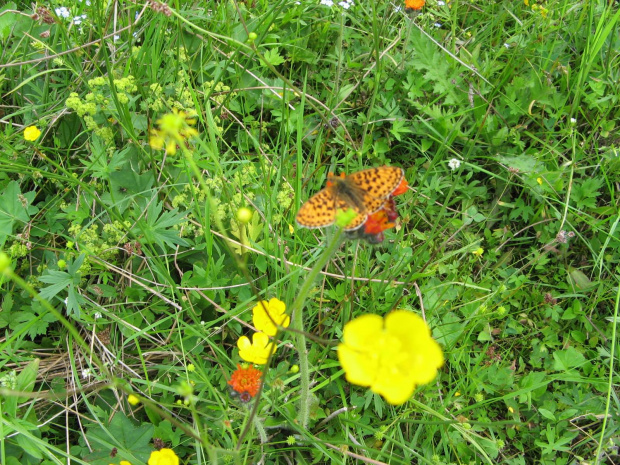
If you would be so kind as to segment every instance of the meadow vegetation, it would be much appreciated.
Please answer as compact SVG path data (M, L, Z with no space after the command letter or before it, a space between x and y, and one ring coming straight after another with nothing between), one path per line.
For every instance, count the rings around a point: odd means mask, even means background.
M609 0L422 1L234 0L117 2L110 0L55 0L46 4L10 0L0 7L0 463L7 465L95 464L104 465L389 463L394 464L620 464L617 335L620 265L620 163L619 148L620 42L617 3ZM338 211L335 225L311 230L295 223L300 206L324 187L329 173L346 174L381 166L402 167L406 184L390 170L389 208L375 233L345 231L350 211ZM416 369L398 379L403 363ZM320 213L306 210L303 222Z

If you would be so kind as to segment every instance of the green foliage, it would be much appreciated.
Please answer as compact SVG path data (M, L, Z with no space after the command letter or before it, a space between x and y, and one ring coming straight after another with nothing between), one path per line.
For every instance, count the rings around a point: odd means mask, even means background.
M607 1L490 2L429 0L421 11L401 10L392 1L326 5L316 0L155 4L142 7L91 0L38 6L13 1L0 9L0 249L10 255L12 274L1 277L0 463L146 463L153 450L171 447L184 463L346 463L358 456L383 463L459 463L546 464L614 462L618 450L616 333L620 258L618 122L618 11ZM435 382L419 387L411 401L398 408L345 379L333 347L342 339L343 324L364 313L384 314L399 307L423 314L445 353L446 363ZM380 244L347 240L321 269L321 277L304 286L306 278L330 242L334 230L304 230L294 223L299 205L324 186L327 172L346 173L383 164L403 166L411 189L396 198L399 221ZM227 383L239 360L236 343L252 323L251 309L259 299L280 298L290 312L301 293L306 350L301 353L296 328L281 332L260 399L245 404ZM161 116L174 110L195 116L198 137L183 139L174 155L148 144ZM35 125L43 132L37 142L24 141L23 128ZM144 401L135 407L125 402L128 393L138 393ZM249 222L239 222L237 210L250 208ZM306 359L310 394L303 390ZM298 421L306 408L308 423Z

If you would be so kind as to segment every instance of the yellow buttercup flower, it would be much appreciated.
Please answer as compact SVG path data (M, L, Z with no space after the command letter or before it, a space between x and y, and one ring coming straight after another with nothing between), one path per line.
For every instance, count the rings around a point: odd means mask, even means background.
M130 394L129 396L128 394L127 400L130 405L134 406L138 404L139 404L140 400L139 399L136 395L132 394Z
M275 348L274 343L270 342L269 337L267 334L260 332L255 332L252 338L252 342L250 342L249 338L245 336L241 336L238 340L237 345L239 349L239 356L244 360L259 365L266 364L270 355L275 352Z
M179 459L173 450L166 448L162 448L161 450L152 452L150 457L148 461L148 465L179 465Z
M253 315L253 323L258 330L270 336L275 336L277 332L277 325L284 327L288 327L290 323L290 318L286 313L286 308L285 303L276 298L272 298L268 302L262 301L252 309Z
M417 386L431 382L444 362L443 353L438 343L432 338L430 330L422 318L414 313L404 310L398 310L390 313L384 318L374 314L363 315L346 324L343 333L343 341L337 348L338 358L345 372L347 381L362 386L367 386L374 392L383 396L389 404L400 405L409 399Z
M28 141L34 141L38 139L41 134L41 131L35 126L29 126L25 128L23 135L25 140Z

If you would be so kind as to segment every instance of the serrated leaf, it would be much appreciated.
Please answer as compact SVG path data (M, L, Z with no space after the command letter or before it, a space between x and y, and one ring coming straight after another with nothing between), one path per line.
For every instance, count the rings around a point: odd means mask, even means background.
M92 174L93 178L109 179L110 174L121 169L127 162L130 146L120 152L116 151L111 157L109 157L106 146L102 140L97 136L93 136L91 148L91 154L88 161L82 159L82 162Z
M263 55L264 59L269 63L274 66L277 66L285 62L285 60L279 53L279 49L276 47L266 51Z
M139 220L137 224L141 229L145 237L145 242L156 244L160 247L162 251L167 251L166 246L173 248L177 245L188 246L189 242L181 238L178 231L171 228L176 225L187 219L184 212L179 213L177 209L166 211L162 213L163 205L161 202L151 201L147 209L146 217Z

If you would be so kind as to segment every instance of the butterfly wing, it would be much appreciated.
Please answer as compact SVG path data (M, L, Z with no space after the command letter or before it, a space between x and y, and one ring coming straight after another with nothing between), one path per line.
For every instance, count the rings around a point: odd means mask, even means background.
M380 209L386 199L400 184L404 177L404 173L402 169L398 167L383 166L376 168L372 168L353 173L347 176L347 180L366 193L365 200L372 198L381 200L381 202L370 202L366 206L370 214L371 213Z
M308 228L317 228L327 226L334 223L336 210L334 197L330 188L325 188L307 200L301 207L296 217L296 221L300 226Z

